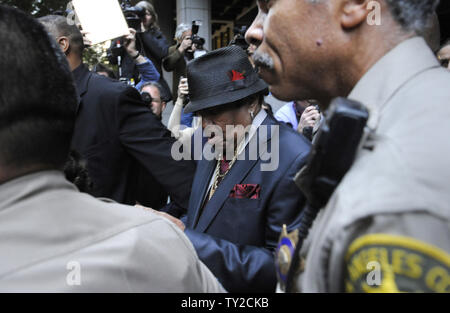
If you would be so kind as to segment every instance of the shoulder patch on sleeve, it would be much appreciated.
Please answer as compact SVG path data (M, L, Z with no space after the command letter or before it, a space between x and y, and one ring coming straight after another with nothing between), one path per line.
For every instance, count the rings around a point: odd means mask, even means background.
M412 238L385 234L371 234L355 239L350 246L345 256L346 270L345 288L346 292L450 292L450 254L439 248L432 245Z

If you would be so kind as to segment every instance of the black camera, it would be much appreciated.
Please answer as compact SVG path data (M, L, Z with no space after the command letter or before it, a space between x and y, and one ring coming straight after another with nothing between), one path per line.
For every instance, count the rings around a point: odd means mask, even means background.
M144 92L141 94L141 98L145 105L151 107L151 104L153 100L151 96L148 92Z
M241 27L235 27L234 30L235 35L233 39L229 44L229 46L232 46L233 45L241 47L243 50L247 51L249 45L246 41L245 39L245 35L247 31L248 27L247 26L243 26Z
M121 5L122 11L129 27L135 29L138 33L141 29L141 24L146 14L145 9L140 7L134 6L131 5L130 0L122 0Z
M122 0L120 5L128 25L128 27L135 29L138 33L142 31L141 28L142 21L144 20L146 13L145 9L135 6L131 6L130 0ZM107 57L110 63L114 65L119 65L119 77L123 76L121 68L122 64L122 60L126 54L124 37L113 39L111 46L107 52ZM130 83L128 79L126 83Z
M194 20L193 22L192 20L192 37L191 35L192 44L196 44L196 45L198 48L202 48L205 43L205 39L199 36L198 37L198 32L201 25L202 25L201 21Z

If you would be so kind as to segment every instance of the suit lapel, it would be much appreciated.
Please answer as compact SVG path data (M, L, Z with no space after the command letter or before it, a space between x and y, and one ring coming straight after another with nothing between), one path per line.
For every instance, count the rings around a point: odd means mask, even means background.
M201 215L197 224L194 229L200 232L204 232L205 231L222 208L231 191L235 185L241 183L252 169L253 169L260 159L260 155L267 149L267 145L265 146L265 150L258 154L255 161L248 158L250 147L256 146L258 141L258 136L263 136L259 140L268 144L271 138L270 128L268 133L261 132L259 127L257 132L250 141L243 152L246 156L245 160L237 160L232 168L219 185L213 196L206 205ZM268 116L261 125L271 125L272 123L271 119Z

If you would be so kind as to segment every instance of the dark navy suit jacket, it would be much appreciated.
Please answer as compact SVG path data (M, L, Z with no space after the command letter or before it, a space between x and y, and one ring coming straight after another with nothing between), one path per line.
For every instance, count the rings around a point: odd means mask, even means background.
M94 184L93 195L97 197L107 197L121 203L134 205L138 201L142 202L137 191L142 191L154 196L157 201L161 188L170 196L174 203L166 210L173 215L178 216L184 213L188 205L190 190L195 171L195 163L191 161L175 161L171 156L172 146L176 141L171 134L148 108L144 105L138 92L125 84L90 72L86 66L82 65L73 71L79 98L79 105L72 143L72 148L78 151L87 161L87 167ZM153 181L156 186L138 184L142 181ZM146 175L148 180L139 180L138 171L140 175Z
M259 156L257 160L237 160L212 197L200 213L203 201L216 165L216 161L202 160L198 162L190 199L185 233L191 240L200 258L210 269L229 292L274 292L276 288L276 273L273 254L276 247L283 224L287 224L289 232L298 227L301 210L305 202L305 198L296 186L293 180L296 173L304 166L311 145L305 138L286 126L279 123L269 116L261 123L270 128L275 125L279 126L279 136L273 136L267 131L266 141L270 151L277 137L279 138L279 167L274 171L261 171L260 165L264 162ZM258 184L260 188L259 199L229 197L230 193L236 184ZM259 137L263 135L260 127L257 132ZM258 140L256 135L249 141ZM247 154L251 144L246 147Z

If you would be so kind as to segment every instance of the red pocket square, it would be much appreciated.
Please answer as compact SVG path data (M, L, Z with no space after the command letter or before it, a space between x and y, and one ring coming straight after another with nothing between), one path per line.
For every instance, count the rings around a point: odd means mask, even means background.
M229 197L231 198L242 199L259 199L260 193L261 188L259 184L236 184L233 189L230 193Z

